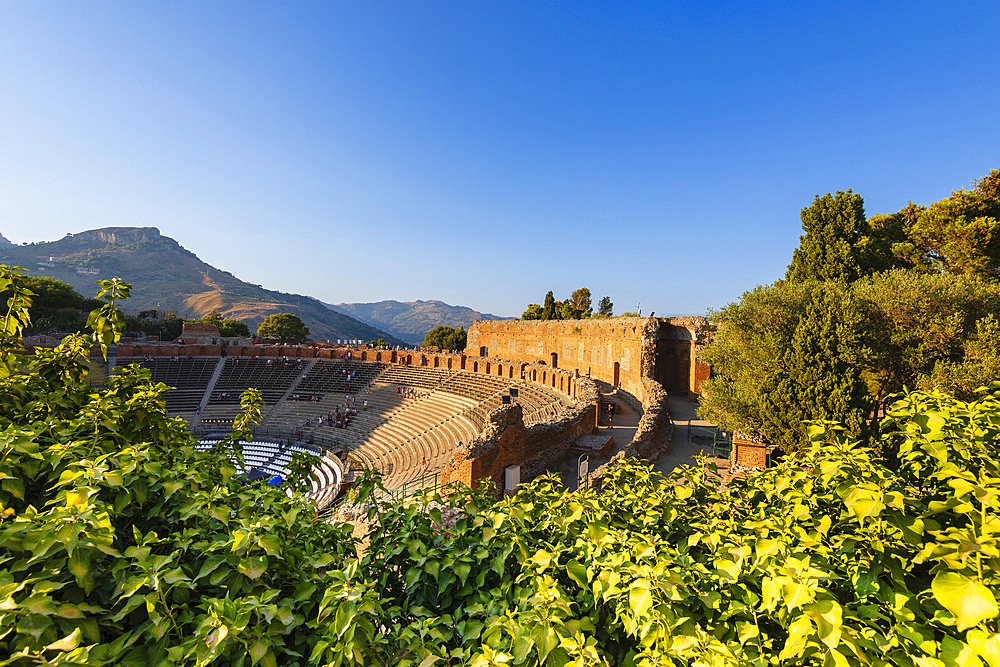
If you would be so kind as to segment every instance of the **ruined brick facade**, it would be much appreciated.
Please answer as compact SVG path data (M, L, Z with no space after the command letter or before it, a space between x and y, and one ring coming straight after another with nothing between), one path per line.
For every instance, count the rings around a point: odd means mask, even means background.
M698 351L707 343L708 322L702 317L652 318L648 317L542 321L500 320L476 321L468 332L466 355L507 359L523 363L543 363L562 369L574 370L623 389L641 401L645 400L642 378L655 380L670 392L699 395L702 381L709 376L709 368L697 360Z

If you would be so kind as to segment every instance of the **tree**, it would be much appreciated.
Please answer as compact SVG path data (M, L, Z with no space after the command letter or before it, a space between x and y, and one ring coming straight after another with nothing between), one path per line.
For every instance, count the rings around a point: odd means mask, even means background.
M244 322L240 320L232 318L225 318L217 311L213 311L203 317L192 321L200 323L215 325L218 329L222 337L249 337L251 334L249 326Z
M894 396L908 388L944 388L963 398L973 398L975 389L995 371L995 357L990 353L992 321L1000 321L1000 284L973 276L952 276L898 269L865 277L853 283L779 283L746 292L739 301L709 314L714 329L711 340L700 359L712 366L712 378L704 384L699 414L728 430L753 431L772 419L764 413L774 403L766 396L774 388L761 380L788 371L786 356L800 322L804 319L809 304L818 291L824 291L836 310L838 353L843 362L856 369L867 387L869 398L884 410Z
M63 281L48 277L21 276L18 280L21 285L32 292L30 314L31 324L27 331L31 333L40 333L48 331L80 331L85 324L81 311L86 300L70 285Z
M560 314L557 308L555 299L552 291L550 290L545 296L542 311L542 315L541 319L548 320L558 319Z
M559 319L567 320L574 319L579 319L579 311L576 311L573 306L571 300L562 301L558 311L559 313Z
M574 310L582 315L588 315L592 313L591 294L590 289L583 287L576 290L572 293L570 301Z
M439 325L426 334L423 345L427 347L433 346L445 350L464 350L467 342L467 334L463 327L454 328L444 325Z
M868 224L865 215L863 198L849 190L831 195L817 196L812 205L803 209L801 213L802 226L805 233L800 239L800 246L795 250L786 274L786 280L797 282L812 280L835 280L849 282L868 271L870 262L867 249Z
M221 336L226 337L241 337L245 338L250 336L251 332L249 326L244 322L240 320L229 318L225 318L218 326Z
M521 317L522 320L542 320L544 312L542 306L538 304L529 304L527 308L524 312Z
M603 296L599 302L598 309L598 315L605 317L609 317L613 316L613 303L609 296Z
M783 355L782 363L763 379L760 433L788 453L801 451L807 444L806 421L836 420L846 427L852 438L865 439L868 434L868 418L872 411L873 403L861 378L860 371L841 350L839 304L833 294L821 287L814 291Z
M296 342L302 342L308 337L310 332L298 316L288 313L277 313L268 316L257 326L257 336L262 338Z
M954 275L970 274L993 278L1000 278L1000 170L993 170L986 176L974 182L972 191L961 190L919 212L909 231L912 241L923 254L923 262L931 267Z

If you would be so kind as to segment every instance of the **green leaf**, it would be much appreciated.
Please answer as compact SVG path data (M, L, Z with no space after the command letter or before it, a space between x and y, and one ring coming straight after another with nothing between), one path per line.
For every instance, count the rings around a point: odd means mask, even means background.
M858 486L852 486L843 500L850 511L860 519L870 518L878 515L886 507L884 506L881 489Z
M78 626L68 635L46 646L45 649L50 650L69 651L74 649L79 645L81 637L81 630Z
M996 617L1000 611L993 593L980 583L955 572L942 572L935 577L931 587L935 599L956 617L959 632L975 626L984 621Z
M279 555L281 552L281 543L279 538L274 535L265 535L258 540L259 546L265 550L268 555Z
M253 664L258 663L267 651L268 645L258 638L251 646L249 650L249 654Z
M0 483L0 489L10 494L16 498L24 500L24 487L22 479L12 478L5 478Z

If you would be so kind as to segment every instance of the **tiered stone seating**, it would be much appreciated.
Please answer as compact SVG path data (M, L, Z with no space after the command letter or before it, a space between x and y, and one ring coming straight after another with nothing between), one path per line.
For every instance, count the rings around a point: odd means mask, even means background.
M309 362L283 359L272 360L271 365L264 359L228 358L210 397L209 405L230 404L239 404L242 392L249 388L255 388L261 391L264 402L269 405L276 404L307 368Z
M352 461L382 471L387 488L422 484L421 478L433 476L449 461L457 442L468 442L477 436L489 411L501 405L503 397L516 387L527 425L557 418L569 399L547 387L522 380L442 368L402 366L343 360L274 360L269 366L264 359L227 359L208 405L201 413L202 420L229 419L237 413L240 393L248 387L258 388L271 408L266 410L262 433L294 434L304 442L314 442L335 451L347 450ZM245 449L248 463L263 471L281 475L291 455L266 449L274 446L256 442ZM347 428L337 428L328 421L328 414L344 410L349 395L356 412ZM356 374L348 385L350 392L345 393L345 371ZM316 397L316 401L291 400L294 395ZM416 389L400 393L397 388Z
M300 381L295 389L296 393L304 395L334 393L347 394L356 393L365 389L383 371L383 365L379 363L366 363L350 360L319 360L312 366L307 375L306 379Z
M295 443L250 442L242 444L242 455L247 466L244 470L236 463L237 472L241 474L254 470L260 470L268 478L278 474L284 479L287 475L287 467L296 453L308 453L316 459L313 471L312 488L306 495L314 500L320 509L334 500L339 490L342 472L331 462L314 450ZM212 446L212 441L204 440L196 447L204 452Z
M150 359L136 358L119 358L118 367L136 363L151 371L153 381L164 383L173 388L165 396L167 410L173 412L183 412L195 410L201 401L218 363L219 359L214 357L174 358L159 357Z
M463 415L463 411L475 404L471 399L438 392L434 392L427 396L403 399L402 405L390 413L387 421L369 433L351 454L366 465L383 471L386 487L395 488L418 477L439 471L449 459L457 443L474 439L478 433L475 424ZM384 387L382 391L395 391Z
M415 388L432 389L436 388L458 372L433 368L406 366L393 366L386 369L378 379L379 383L406 386Z

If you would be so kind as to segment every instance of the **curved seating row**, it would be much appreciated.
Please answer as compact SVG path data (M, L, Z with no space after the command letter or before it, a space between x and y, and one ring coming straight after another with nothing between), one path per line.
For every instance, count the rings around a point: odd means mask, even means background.
M300 453L310 454L315 458L315 464L312 470L312 488L307 494L321 509L334 500L339 491L343 476L342 470L332 461L313 450L296 443L254 442L242 442L242 454L246 466L245 470L235 461L238 475L257 469L268 477L279 475L284 479L288 473L287 468L295 454ZM215 441L209 440L202 440L196 448L201 451L209 450Z

